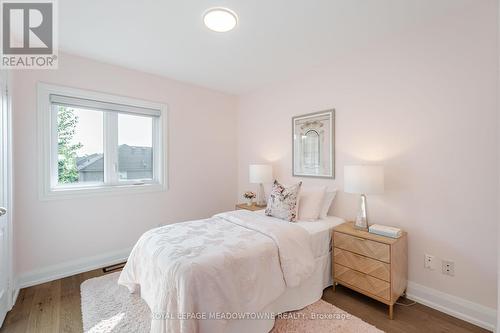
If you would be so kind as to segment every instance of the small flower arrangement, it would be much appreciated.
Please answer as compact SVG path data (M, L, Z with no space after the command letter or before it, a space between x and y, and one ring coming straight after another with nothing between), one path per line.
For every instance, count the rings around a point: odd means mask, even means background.
M255 193L251 191L248 191L243 194L244 198L249 199L253 199L257 196L256 195Z
M250 191L246 191L243 195L244 198L248 201L247 203L250 207L253 203L253 199L257 198L256 197L256 194L254 192Z

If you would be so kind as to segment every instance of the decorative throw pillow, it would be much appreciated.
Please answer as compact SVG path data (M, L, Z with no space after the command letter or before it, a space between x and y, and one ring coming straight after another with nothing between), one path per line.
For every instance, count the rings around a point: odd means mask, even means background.
M302 182L287 188L275 180L270 193L265 212L266 215L289 221L290 222L295 222L297 218L297 211L299 194Z
M336 195L337 191L336 188L335 190L329 191L326 192L324 198L319 218L324 219L322 218L326 218L329 210Z
M303 187L300 192L300 198L298 206L298 219L302 221L313 221L317 220L320 216L320 214L323 204L326 190L326 186L319 186L315 187Z

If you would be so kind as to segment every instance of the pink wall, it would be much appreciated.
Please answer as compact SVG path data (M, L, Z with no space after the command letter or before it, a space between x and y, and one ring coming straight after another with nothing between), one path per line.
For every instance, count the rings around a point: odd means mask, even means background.
M62 54L60 58L59 70L15 71L13 78L13 97L15 218L14 223L16 271L21 278L43 271L52 266L97 255L104 255L131 247L143 232L160 224L207 217L215 213L233 208L236 184L236 101L235 97L187 84L74 56ZM169 169L169 188L168 192L140 194L106 196L54 201L39 201L38 194L36 120L36 85L39 81L166 103L169 107L168 149Z
M367 197L370 222L399 226L409 232L409 278L412 282L492 308L496 308L497 270L497 190L498 182L497 99L497 32L496 5L495 1L476 3L471 1L469 6L442 15L427 7L414 14L412 29L395 30L383 37L383 42L341 51L331 64L282 84L263 88L240 99L238 141L239 163L238 194L255 186L248 184L248 164L272 162L277 177L287 184L303 180L305 184L323 184L343 189L343 165L368 162L386 165L386 191L384 195ZM291 178L291 117L324 109L336 108L336 181ZM349 219L355 218L358 197L340 192L331 213ZM426 253L455 262L455 278L441 274L440 262L436 271L424 270L424 257Z

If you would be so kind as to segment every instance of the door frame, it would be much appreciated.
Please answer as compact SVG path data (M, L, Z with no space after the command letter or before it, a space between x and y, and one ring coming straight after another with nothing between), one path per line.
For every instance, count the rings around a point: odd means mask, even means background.
M2 127L0 132L2 136L0 144L5 144L5 150L3 151L4 163L2 170L7 186L3 189L6 200L5 205L8 212L6 215L7 223L7 254L6 252L8 276L7 277L7 292L8 300L7 309L11 310L15 303L17 296L15 289L13 269L13 222L13 199L12 182L13 178L12 151L12 119L11 96L9 90L11 79L8 71L4 70L0 70L0 81L2 84L2 89L1 94L5 94L5 104L1 106L2 118Z

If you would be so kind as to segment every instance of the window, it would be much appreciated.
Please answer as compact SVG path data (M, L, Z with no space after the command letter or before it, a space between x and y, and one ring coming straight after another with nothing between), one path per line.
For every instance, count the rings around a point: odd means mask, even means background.
M165 189L164 132L166 120L166 105L92 92L43 84L39 84L39 121L41 161L44 161L41 172L42 186L42 196L45 198L86 194L109 193L123 191L145 191Z

